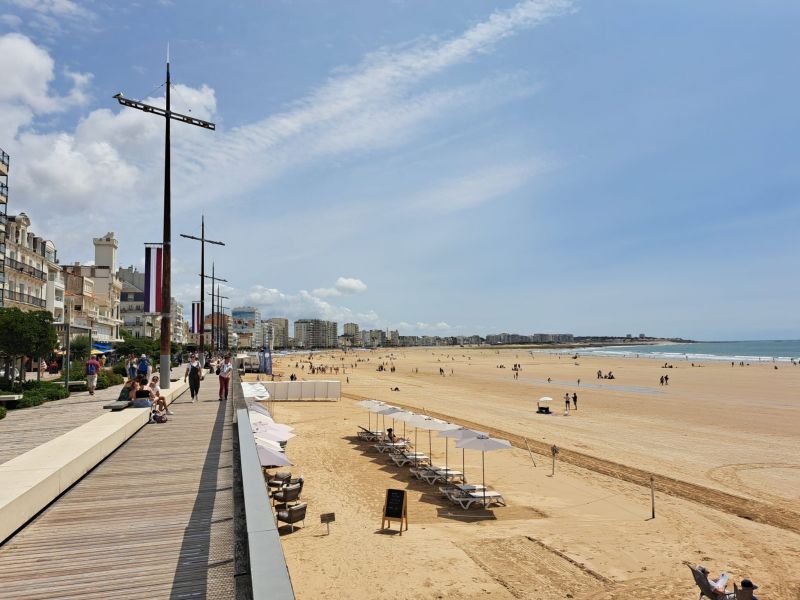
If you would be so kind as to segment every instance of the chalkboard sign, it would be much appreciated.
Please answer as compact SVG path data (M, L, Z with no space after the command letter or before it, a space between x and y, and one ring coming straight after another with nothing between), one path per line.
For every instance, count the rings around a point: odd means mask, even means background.
M405 490L397 489L387 489L383 512L381 528L386 530L385 523L388 522L391 526L391 520L400 520L400 533L402 536L403 526L405 520L405 529L408 530L407 507L407 499Z
M405 507L406 491L397 489L387 489L384 516L388 519L400 519L405 516L404 511Z

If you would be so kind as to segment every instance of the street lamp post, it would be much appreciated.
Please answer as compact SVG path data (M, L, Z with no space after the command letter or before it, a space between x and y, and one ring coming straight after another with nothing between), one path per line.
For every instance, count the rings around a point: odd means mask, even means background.
M215 339L215 323L216 319L215 314L215 296L214 291L216 282L227 282L227 279L220 278L215 276L215 265L212 261L212 275L210 276L203 274L200 275L204 278L212 279L212 291L210 294L212 297L212 327L211 338L212 352L214 349Z
M200 348L200 352L202 357L201 364L205 366L205 349L204 320L205 316L204 311L204 298L205 294L204 283L205 281L204 258L205 243L225 246L224 242L205 239L204 215L201 218L201 235L199 238L195 236L184 234L179 234L184 238L201 241L201 259L200 290L200 330L199 334Z
M121 92L113 96L121 105L165 117L165 162L163 222L162 288L161 309L160 366L160 380L162 388L168 389L170 385L171 361L171 230L171 177L170 130L171 119L207 129L215 130L215 124L171 111L170 92L171 88L170 83L169 54L166 63L166 105L165 109L124 98Z

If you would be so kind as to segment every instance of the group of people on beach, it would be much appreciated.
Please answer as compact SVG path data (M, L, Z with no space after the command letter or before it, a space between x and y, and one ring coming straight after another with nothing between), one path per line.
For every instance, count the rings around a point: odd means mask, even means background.
M565 403L565 413L570 413L570 400L572 400L573 406L577 412L577 406L578 400L577 393L573 392L571 398L569 392L566 392L564 397Z

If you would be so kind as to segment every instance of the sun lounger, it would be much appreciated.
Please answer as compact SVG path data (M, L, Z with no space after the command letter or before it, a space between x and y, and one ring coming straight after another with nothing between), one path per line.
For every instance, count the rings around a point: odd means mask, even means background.
M404 441L402 442L384 442L376 444L373 447L379 451L380 453L384 453L388 451L400 451L404 450L409 447L409 443Z
M371 431L359 425L360 429L357 433L358 438L363 441L368 441L372 442L377 441L381 441L385 433L381 431Z
M456 484L441 486L439 488L441 494L449 499L452 494L457 496L462 495L466 492L482 491L485 487L481 484L478 484L456 483Z
M450 500L460 505L462 509L467 510L474 504L482 505L486 507L493 505L506 506L505 501L501 493L494 490L461 491L449 495Z
M438 481L448 481L463 480L463 472L450 469L431 469L426 473L422 474L422 478L428 483L432 485Z
M421 453L414 453L404 452L397 454L389 454L390 458L397 466L401 467L411 463L416 466L423 465L427 465L430 460L428 456Z
M692 572L696 584L700 589L700 593L699 598L706 597L712 600L735 600L737 594L733 593L729 593L722 595L716 593L713 588L707 576L695 566L690 563L685 562Z

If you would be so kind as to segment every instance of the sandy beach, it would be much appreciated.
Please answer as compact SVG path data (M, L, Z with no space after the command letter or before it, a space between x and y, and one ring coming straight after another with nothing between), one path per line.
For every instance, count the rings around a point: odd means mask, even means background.
M274 403L276 418L297 428L287 452L305 478L304 499L310 504L306 527L282 538L297 597L374 598L388 595L399 598L624 598L691 597L698 592L684 561L703 564L713 572L726 571L737 582L748 576L761 586L759 597L800 599L800 500L800 401L800 366L763 364L741 367L723 363L673 363L671 370L651 359L559 356L514 349L419 348L342 353L314 353L313 364L339 366L339 374L309 375L308 355L278 358L275 370L285 378L341 378L344 398L336 403ZM464 511L441 498L436 487L418 481L355 436L359 425L367 426L367 412L354 402L368 396L482 429L512 442L515 448L486 454L486 484L503 491L507 507ZM409 496L409 531L400 536L378 531L386 488L407 489ZM469 482L481 482L481 453L468 450L463 457ZM554 416L535 415L535 401L542 396L553 397ZM433 435L432 459L445 462L445 441ZM578 393L578 410L564 416L564 393ZM649 474L656 478L656 519L650 519ZM318 516L325 511L337 513L329 537ZM561 449L553 478L547 450L553 443ZM418 449L429 452L428 433L418 431ZM449 443L449 461L461 465L462 454ZM597 370L614 372L614 380L597 379ZM517 380L510 367L517 362L523 367ZM660 385L660 376L669 375L669 385ZM382 363L396 372L375 370Z

